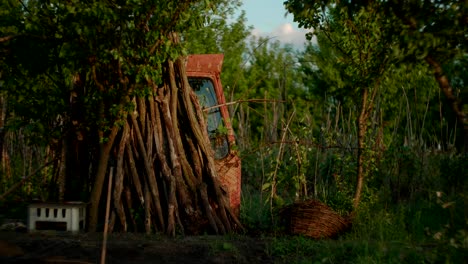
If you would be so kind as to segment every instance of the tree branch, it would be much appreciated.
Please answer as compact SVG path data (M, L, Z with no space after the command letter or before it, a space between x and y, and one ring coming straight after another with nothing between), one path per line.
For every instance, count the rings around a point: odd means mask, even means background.
M440 88L446 97L455 113L460 122L464 125L468 123L468 119L461 106L461 101L453 94L453 90L451 85L441 66L438 61L437 61L429 54L425 59L428 64L432 67L434 71L434 75L438 83Z
M12 39L17 37L19 35L12 35L8 36L2 37L0 39L0 43L6 42Z

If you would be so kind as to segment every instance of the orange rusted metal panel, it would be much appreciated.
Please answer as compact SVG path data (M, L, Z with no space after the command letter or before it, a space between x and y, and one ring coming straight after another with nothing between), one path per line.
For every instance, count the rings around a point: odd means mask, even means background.
M216 108L216 111L209 111L208 120L211 114L215 120L217 116L222 118L222 124L228 133L218 133L216 127L213 131L209 131L210 137L215 153L220 153L215 160L218 174L222 187L228 194L230 202L231 208L238 217L240 212L241 192L241 162L235 147L235 138L226 103L220 77L224 56L223 54L199 54L195 55L189 55L187 60L186 69L187 75L192 86L199 97L217 97L209 99L209 104L204 107ZM193 86L203 87L204 91L196 91L197 87ZM215 96L211 96L209 90L214 89ZM225 150L226 146L229 149Z
M187 72L195 73L197 72L205 74L209 74L210 73L216 75L220 75L224 58L224 54L196 54L194 55L189 55L186 67Z

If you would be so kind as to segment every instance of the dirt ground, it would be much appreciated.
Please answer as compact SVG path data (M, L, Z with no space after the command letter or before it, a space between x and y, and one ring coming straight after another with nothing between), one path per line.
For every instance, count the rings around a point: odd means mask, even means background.
M195 263L200 264L207 263L273 263L274 261L266 252L266 241L260 238L245 236L203 236L170 238L156 235L148 236L144 234L113 234L108 237L106 256L106 263ZM73 235L69 233L52 231L48 232L34 233L0 232L0 263L100 263L103 238L101 234L92 234L82 233Z

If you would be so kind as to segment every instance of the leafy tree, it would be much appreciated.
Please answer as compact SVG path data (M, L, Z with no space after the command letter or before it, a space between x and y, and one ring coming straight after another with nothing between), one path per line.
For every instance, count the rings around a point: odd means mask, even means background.
M310 118L312 111L313 100L307 96L306 86L303 82L301 73L298 68L297 52L291 46L282 44L267 37L253 38L249 43L248 58L244 71L247 85L238 89L236 94L239 101L249 102L238 105L237 112L239 141L243 156L243 181L248 182L250 186L268 192L270 207L284 204L283 200L301 198L306 195L304 166L301 166L300 150L301 131ZM295 194L301 196L296 198Z
M449 76L443 68L458 61L464 61L467 51L466 39L467 31L467 20L468 8L465 1L439 1L435 2L427 1L374 1L370 2L340 1L314 1L288 0L284 2L287 10L294 14L294 19L299 22L300 26L318 31L322 29L330 10L340 10L351 16L355 16L370 4L383 15L373 19L392 20L393 27L387 28L388 34L394 36L396 43L391 48L393 52L392 57L403 63L416 63L425 62L433 69L435 78L459 122L463 126L465 150L468 149L468 129L466 112L463 108L466 93L463 88L459 93L454 93L453 82L449 80ZM458 77L452 76L451 80Z
M446 98L448 103L462 126L464 131L464 144L465 152L468 148L468 119L466 112L463 108L463 101L467 99L462 97L467 94L465 90L461 93L454 92L453 86L453 82L449 79L444 66L456 63L456 61L462 62L468 51L467 38L468 31L467 26L468 7L465 1L415 2L393 1L382 7L386 8L387 12L397 17L402 25L400 45L398 50L406 59L423 60L433 69L435 79ZM457 77L452 75L452 79Z
M186 39L187 52L191 54L216 53L224 53L223 72L221 78L228 101L234 101L239 89L243 90L246 85L246 77L244 74L245 62L245 58L248 48L247 40L250 35L250 29L246 24L245 12L242 12L237 18L234 11L241 5L240 1L232 1L227 5L221 6L219 14L211 16L209 20L205 22L203 27L190 29L183 34L183 38ZM229 105L231 116L234 117L234 110L235 106Z
M382 79L392 62L389 55L393 41L392 36L387 35L385 29L392 26L391 20L377 19L384 15L373 5L369 5L354 14L349 14L347 10L331 9L320 24L320 29L316 30L320 47L324 49L324 53L311 47L311 59L320 70L321 80L331 87L320 92L327 91L333 100L348 101L351 109L357 112L357 173L356 188L354 200L354 208L358 206L365 178L371 172L371 162L373 153L370 151L368 139L370 119L375 107L377 96L380 92Z
M184 32L194 25L202 25L206 14L217 14L219 6L227 5L228 1L221 0L203 1L186 0L182 1L25 1L1 0L0 5L2 16L0 23L0 68L3 91L7 92L17 119L21 125L33 125L35 133L43 144L51 144L56 149L59 199L77 199L82 192L90 201L89 230L94 232L98 227L103 185L115 167L115 178L113 184L113 214L111 223L126 232L130 222L135 230L144 223L146 232L157 231L175 235L177 229L182 232L195 233L207 230L217 233L229 232L240 224L230 208L218 183L213 156L200 107L188 83L182 57L184 48L176 32Z
M294 15L294 19L299 22L299 26L314 29L314 33L310 34L309 39L313 34L325 36L334 49L334 56L325 59L337 61L334 66L324 68L321 74L328 74L328 79L333 81L340 88L346 89L339 91L340 96L350 98L359 108L358 127L358 150L357 181L354 202L354 208L358 206L361 191L368 168L364 167L364 160L373 160L365 157L363 152L366 148L365 137L368 130L368 119L375 104L376 95L378 95L384 75L391 68L391 64L401 62L426 60L435 70L437 80L442 90L452 103L453 108L462 124L466 123L465 116L460 106L458 99L454 97L449 83L439 63L441 58L454 58L455 54L463 53L466 45L461 43L466 35L465 21L460 17L466 17L466 9L461 2L432 3L426 2L411 3L396 1L385 2L312 1L290 0L284 2L286 9ZM430 13L435 11L442 16L437 18ZM454 36L449 36L448 32L452 32ZM443 48L442 43L449 45ZM454 28L450 27L451 24L455 24Z

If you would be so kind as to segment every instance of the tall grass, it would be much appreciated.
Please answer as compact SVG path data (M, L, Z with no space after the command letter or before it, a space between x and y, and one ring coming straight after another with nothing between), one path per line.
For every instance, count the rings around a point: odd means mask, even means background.
M281 207L294 201L311 198L318 199L345 216L351 211L356 175L356 139L355 109L351 106L334 104L318 107L308 107L311 111L292 116L277 105L263 107L262 119L264 127L251 127L252 109L240 107L239 114L238 140L242 161L242 193L241 220L251 234L273 236L273 240L268 245L268 253L280 261L299 263L461 263L468 258L468 155L459 153L451 146L455 145L454 133L431 133L431 131L453 131L447 123L441 122L440 127L428 129L427 113L419 113L404 108L392 126L384 127L378 108L373 116L367 140L370 170L360 207L355 213L352 229L337 240L314 241L303 237L291 237L283 236L285 228L276 214ZM46 150L28 146L19 133L12 133L6 139L6 150L10 158L8 163L3 162L0 190L4 191L27 174L45 160ZM47 196L47 185L52 179L50 174L44 173L36 177L19 191L17 197ZM273 184L277 187L271 196ZM412 104L406 103L406 107L410 108ZM254 139L252 134L257 134L258 138Z
M28 140L22 128L15 131L7 131L4 136L3 141L2 158L0 162L0 195L3 195L19 182L31 175L47 162L46 159L49 149L32 144ZM52 181L52 171L48 168L44 168L26 181L19 188L14 190L10 195L5 196L4 200L0 199L0 214L8 218L26 220L26 209L31 200L36 199L47 200L50 196L50 189Z
M287 128L285 115L280 132L287 134L283 141L263 141L257 144L249 142L249 147L241 150L243 163L243 183L242 219L249 227L258 228L274 237L268 249L270 254L278 258L279 262L312 263L461 263L468 258L468 196L468 155L459 153L454 148L454 135L444 139L444 135L429 134L434 130L426 119L427 113L401 110L399 121L387 128L382 126L381 115L375 114L368 134L369 172L361 204L355 213L352 229L337 240L314 241L303 237L288 237L278 236L281 222L269 213L292 201L310 198L319 199L343 215L347 215L351 211L356 172L356 127L352 110L339 104L324 110L297 118ZM272 172L277 168L277 201L271 204L276 208L266 208ZM283 159L276 161L281 144L283 149ZM440 130L454 130L446 122Z

